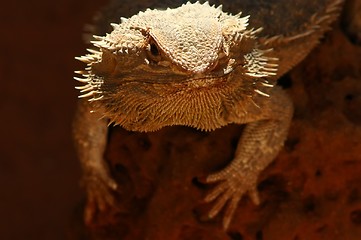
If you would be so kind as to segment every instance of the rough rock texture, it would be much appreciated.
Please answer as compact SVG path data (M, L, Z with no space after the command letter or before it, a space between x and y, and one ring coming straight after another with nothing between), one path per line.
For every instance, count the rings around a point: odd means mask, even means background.
M204 217L210 206L201 201L210 187L201 183L200 179L210 172L221 169L232 159L237 140L241 133L243 127L233 125L208 133L184 127L169 127L150 134L129 132L117 127L111 130L110 141L105 157L109 162L113 175L120 185L117 195L119 202L119 209L111 210L108 214L100 215L94 225L89 228L83 238L98 239L229 239L235 240L242 239L361 239L361 233L361 131L361 47L353 44L357 30L348 27L347 23L357 27L357 18L348 18L349 14L355 14L352 7L347 9L344 14L343 29L334 24L335 29L324 37L320 46L301 64L279 81L287 89L295 104L295 115L285 147L274 163L265 170L261 176L258 187L260 191L262 202L259 207L254 206L247 197L242 200L227 234L221 229L220 218L210 221Z

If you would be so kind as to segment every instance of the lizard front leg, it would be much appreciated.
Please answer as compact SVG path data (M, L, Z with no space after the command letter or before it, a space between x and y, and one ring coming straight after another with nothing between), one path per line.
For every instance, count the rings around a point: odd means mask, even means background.
M87 201L84 213L84 219L86 224L90 224L98 210L103 211L108 207L114 205L115 201L111 191L116 189L117 185L110 175L108 166L104 159L103 155L106 147L108 128L108 121L102 117L101 113L91 111L90 103L84 100L80 100L74 120L73 125L73 135L76 148L83 170L83 177L82 182L85 188L87 195Z
M225 207L225 213L223 219L223 225L224 229L228 228L239 202L244 194L248 194L254 203L258 205L260 202L257 189L257 180L259 175L273 160L281 149L286 138L293 111L292 103L281 88L275 88L272 96L265 101L262 100L257 114L251 114L258 111L249 111L248 121L253 121L247 124L241 137L238 144L233 161L224 169L216 173L209 175L206 179L206 183L219 183L205 198L205 202L215 202L208 215L211 219L215 216Z

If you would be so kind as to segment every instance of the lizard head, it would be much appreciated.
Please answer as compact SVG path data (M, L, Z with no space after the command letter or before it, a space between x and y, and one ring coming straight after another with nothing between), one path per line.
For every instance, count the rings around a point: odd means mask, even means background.
M131 121L139 121L144 123L151 113L147 113L145 117L140 117L141 113L153 108L158 104L163 107L164 101L175 102L182 98L187 98L195 92L202 92L209 93L215 88L234 88L252 91L256 82L265 83L264 77L276 74L277 66L272 58L267 57L268 50L261 50L257 44L256 35L261 29L247 29L249 16L241 17L241 13L234 15L223 12L221 6L217 7L211 6L207 3L203 4L198 3L186 3L179 8L162 10L147 10L127 19L122 18L120 24L112 24L113 31L103 36L94 36L95 40L91 42L95 48L89 49L90 54L77 58L88 65L85 71L77 71L86 78L75 78L85 84L79 88L83 94L79 97L89 97L89 100L99 102L105 110L107 116L114 122L125 125L122 119L132 119Z

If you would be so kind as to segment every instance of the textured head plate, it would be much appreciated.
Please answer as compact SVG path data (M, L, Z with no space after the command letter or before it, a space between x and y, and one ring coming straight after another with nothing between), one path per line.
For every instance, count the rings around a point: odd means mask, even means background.
M158 44L161 50L165 52L169 58L173 60L174 63L186 70L199 73L204 72L216 64L222 41L222 31L221 26L216 19L202 18L199 19L195 18L187 18L180 25L176 18L174 18L169 22L159 22L151 29L149 29L150 35Z

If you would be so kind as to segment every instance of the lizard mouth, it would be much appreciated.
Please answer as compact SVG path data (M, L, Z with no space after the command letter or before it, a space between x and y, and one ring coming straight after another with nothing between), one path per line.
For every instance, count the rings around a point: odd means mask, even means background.
M216 85L219 86L226 83L228 81L230 73L227 74L219 76L209 75L189 78L179 82L186 87L194 88L211 87Z
M234 59L230 60L225 58L221 58L212 68L207 71L203 72L195 72L181 68L175 64L170 63L167 66L161 67L156 63L151 64L143 65L138 68L133 70L133 72L122 76L117 76L118 80L114 79L120 85L131 83L150 84L181 84L196 87L196 86L203 87L226 82L229 80L235 71L239 72L240 75L244 75L241 72L237 71L242 69L241 63L236 63ZM145 76L146 78L141 77Z
M220 67L204 73L195 73L175 70L175 69L170 67L158 68L153 68L149 66L144 66L144 65L137 68L130 72L124 73L119 75L107 76L99 76L96 74L91 75L93 76L88 76L89 80L89 83L94 82L100 82L96 79L103 79L102 82L104 85L121 86L132 84L162 85L171 85L175 84L180 85L180 84L185 85L196 87L203 87L226 82L230 79L235 68L233 65L231 70L226 72Z
M187 83L201 84L205 85L212 84L216 82L224 82L229 78L231 74L230 73L224 74L211 74L207 73L209 74L204 74L188 75L190 76L184 75L164 75L152 76L148 78L150 79L140 79L142 78L134 79L127 79L126 81L122 81L118 84L125 84L131 82L135 83L156 84L162 84L183 83Z

